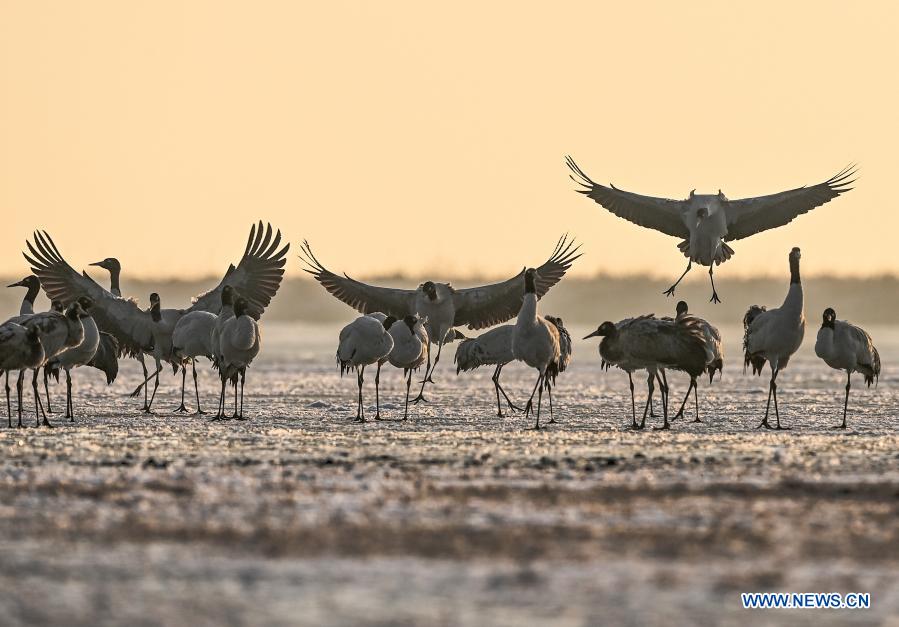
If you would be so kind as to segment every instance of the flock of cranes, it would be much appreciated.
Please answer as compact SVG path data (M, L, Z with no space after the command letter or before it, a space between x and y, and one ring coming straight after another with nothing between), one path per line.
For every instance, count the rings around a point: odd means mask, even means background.
M220 282L184 308L163 308L159 294L151 293L147 310L120 292L121 264L114 257L90 264L110 272L108 289L68 264L47 231L35 232L24 255L34 273L9 287L27 288L19 314L0 325L0 373L4 374L9 428L14 425L8 373L17 372L17 426L22 427L24 377L30 369L37 425L51 426L45 413L51 411L47 377L66 375L66 418L75 421L71 371L83 365L103 370L109 384L116 379L119 358L131 357L141 362L144 378L131 396L144 395L143 412L151 412L165 365L181 372L181 403L176 412L186 412L187 366L191 366L198 414L202 414L196 368L198 357L210 359L222 383L214 420L242 419L246 372L259 352L261 339L258 322L281 285L289 244L281 245L281 233L260 222L252 226L240 263L229 266ZM535 416L534 429L541 429L542 396L547 394L553 424L552 389L572 359L572 339L561 318L538 313L538 301L559 281L581 255L580 248L563 236L545 263L525 269L506 281L464 289L428 279L413 290L369 285L327 270L304 240L301 250L306 271L330 293L363 314L341 330L336 355L341 375L353 371L357 380L356 421L366 421L363 393L365 367L375 366L376 420L381 420L379 383L381 366L387 363L402 370L406 388L403 420L408 420L413 371L426 366L414 403L427 402L424 393L438 366L444 345L460 339L455 358L458 373L492 365L498 416L503 417L503 399L509 410ZM682 239L679 248L689 260L686 271L665 293L670 296L695 262L709 267L713 302L721 302L714 285L713 269L735 254L725 242L782 225L851 189L853 169L849 168L821 184L755 198L731 201L723 195L691 195L681 201L644 196L595 183L568 157L573 179L585 188L579 191L622 218ZM633 429L645 429L647 415L652 416L656 382L660 389L663 424L656 429L670 429L670 421L682 418L692 391L695 406L694 421L699 422L698 378L722 371L724 357L720 331L707 321L691 314L682 300L671 317L640 315L617 322L606 321L584 339L600 336L599 352L604 370L614 366L628 373ZM799 248L789 252L790 287L781 307L751 306L744 317L744 365L759 375L767 362L771 372L765 416L759 427L781 430L776 379L803 341L805 322ZM814 351L828 366L848 373L841 428L845 429L852 373L860 372L869 386L880 376L880 357L870 337L862 328L837 320L833 308L825 309ZM536 370L536 383L523 409L514 404L499 382L503 366L517 360ZM691 381L678 411L669 421L668 369L686 373ZM646 371L648 396L638 423L633 373ZM42 287L52 303L50 312L34 312L34 301ZM470 339L456 328L493 329ZM233 414L226 413L228 383L234 391ZM40 370L44 377L45 410L39 389ZM775 425L768 420L773 399ZM146 358L152 359L155 369L147 370Z
M144 392L144 412L151 412L164 363L182 371L182 403L178 411L187 411L184 402L187 363L192 365L197 401L197 413L201 413L197 386L196 357L209 357L221 378L221 391L215 420L226 419L225 392L228 382L234 386L234 411L230 418L243 419L243 394L246 371L259 351L261 338L257 322L280 286L289 245L281 246L281 233L260 223L251 227L245 251L237 266L231 265L218 285L194 299L191 305L182 309L163 309L159 294L150 294L150 308L140 309L136 300L122 296L119 283L121 266L115 258L91 264L108 270L112 281L108 290L83 273L79 273L67 263L48 232L35 232L24 254L34 274L13 285L28 287L20 314L0 325L0 371L4 373L9 427L13 427L8 374L17 370L18 426L22 428L23 384L26 371L33 370L32 386L37 424L51 427L38 390L39 371L43 368L45 377L65 369L67 382L66 417L74 421L71 370L79 366L93 366L106 372L108 384L116 378L119 357L135 357L143 364L144 380L131 396ZM33 312L33 302L42 287L53 305L49 312ZM153 358L156 368L151 374L147 372L145 357ZM154 386L152 396L147 393L150 380Z

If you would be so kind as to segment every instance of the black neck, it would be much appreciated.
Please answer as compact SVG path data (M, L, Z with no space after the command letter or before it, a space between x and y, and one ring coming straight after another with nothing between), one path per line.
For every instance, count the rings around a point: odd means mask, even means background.
M525 293L532 294L536 293L535 282L534 277L530 275L525 275Z
M120 286L120 268L114 267L110 270L111 288L111 292L116 293L116 292L121 293Z
M791 284L801 284L800 272L799 265L799 259L791 258L790 261Z
M161 319L160 303L155 303L151 308L151 317L154 322L159 322Z
M39 286L35 283L33 283L28 286L28 290L24 299L33 305L37 296L39 292Z

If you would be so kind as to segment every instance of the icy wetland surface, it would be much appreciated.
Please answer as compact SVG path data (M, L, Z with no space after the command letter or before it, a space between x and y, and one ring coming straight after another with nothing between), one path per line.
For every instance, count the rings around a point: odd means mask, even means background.
M542 432L527 431L521 414L498 419L489 368L456 377L449 345L428 394L430 403L414 407L410 421L354 424L355 377L340 378L333 360L338 327L267 324L262 355L248 376L245 422L210 423L205 417L175 414L180 378L165 372L153 415L145 417L127 393L141 378L136 362L123 363L119 381L107 388L99 371L75 371L76 422L61 420L64 386L52 387L55 429L34 429L30 402L26 430L0 428L0 618L2 624L258 625L498 625L861 624L899 624L899 396L894 364L899 362L899 329L870 328L883 357L884 373L876 390L854 379L848 432L828 430L839 422L845 376L827 368L812 353L817 324L810 322L803 348L779 379L781 419L791 432L757 431L767 394L767 379L741 374L740 328L723 328L728 345L724 380L700 386L701 425L680 419L670 432L629 431L630 403L625 373L600 371L595 341L576 341L572 367L560 379L554 396L557 424ZM739 593L745 591L870 592L871 610L742 610ZM382 373L382 409L389 419L402 416L402 374L387 366ZM507 391L522 405L535 380L533 370L511 364L502 373ZM204 409L214 409L215 376L204 362L200 378ZM672 374L672 405L686 391L686 379ZM366 403L374 414L374 370L366 373ZM645 397L645 377L638 376L638 410Z

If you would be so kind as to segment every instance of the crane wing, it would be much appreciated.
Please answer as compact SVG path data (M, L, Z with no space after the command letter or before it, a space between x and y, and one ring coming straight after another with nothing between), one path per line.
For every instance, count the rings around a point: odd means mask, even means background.
M262 221L252 226L244 253L237 267L230 265L223 278L216 287L194 298L192 306L185 311L206 311L217 315L221 309L221 293L225 285L229 285L248 301L247 313L257 321L279 289L284 273L285 257L289 249L289 243L279 250L281 239L280 229L272 236L272 227L269 222L264 230Z
M571 179L585 188L577 190L616 215L638 225L656 230L675 237L689 239L689 231L681 216L686 207L684 201L646 196L618 189L613 185L606 187L591 180L569 156L566 160L567 165L572 170Z
M741 239L763 231L785 225L798 216L826 203L840 195L852 189L856 172L855 166L849 166L825 182L807 187L802 187L770 195L729 201L726 210L728 225L728 231L725 240Z
M303 269L313 276L327 291L340 300L363 314L380 312L400 318L413 312L415 295L415 290L382 287L369 285L353 279L347 275L340 276L326 269L315 257L308 242L304 240L301 259L310 267Z
M84 273L80 274L67 263L46 231L33 233L34 244L25 241L30 254L23 253L33 271L39 278L48 298L68 304L83 296L91 298L94 302L90 312L100 330L110 334L117 340L121 351L130 356L153 349L152 322L148 313L140 309L135 301L115 296Z
M454 326L468 325L469 329L476 330L485 328L508 321L517 315L522 303L524 292L524 269L517 275L503 282L471 288L457 289L454 294L455 313ZM559 241L550 258L536 269L536 293L539 299L548 292L551 287L558 283L575 260L581 255L576 253L581 246L574 246L574 241L567 241L567 236L563 236Z

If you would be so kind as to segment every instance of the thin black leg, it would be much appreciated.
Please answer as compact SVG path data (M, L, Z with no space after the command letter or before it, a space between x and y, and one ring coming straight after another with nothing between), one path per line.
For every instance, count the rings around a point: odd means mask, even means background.
M663 292L667 296L672 296L674 293L676 288L690 270L692 266L692 259L689 259L687 267L683 273L679 278L673 285Z
M547 424L552 424L556 423L553 413L552 394L551 392L552 388L552 384L547 381L545 377L544 377L546 384L546 388L548 395L549 403L551 418Z
M720 303L721 301L717 294L715 287L713 275L714 262L711 263L709 269L709 274L712 290L712 296L709 302Z
M51 406L48 385L48 379L49 377L46 365L43 369L43 381L44 385L47 408L47 413L53 413Z
M420 392L414 400L413 398L413 403L417 404L419 402L429 402L423 397L424 388L430 377L431 363L431 339L428 335L427 348L427 358L425 375L421 383Z
M74 422L74 417L72 395L72 386L70 370L66 369L65 371L66 377L66 417L70 418L70 422Z
M844 406L843 419L842 424L833 429L847 429L847 421L848 401L850 392L851 384L851 371L847 375L847 382L845 388L845 395Z
M504 364L499 366L499 371L496 375L496 379L495 382L499 390L509 407L513 411L518 411L520 412L524 410L519 407L512 402L502 386L500 382L500 373L504 365Z
M53 426L48 420L44 411L43 405L40 398L38 382L39 370L35 368L32 381L32 385L36 406L36 412L37 426L44 426L51 427Z
M662 398L663 416L663 426L661 427L654 428L654 430L670 430L670 425L668 419L668 403L669 387L667 383L667 377L664 368L661 372L660 390Z
M632 428L638 430L639 426L636 421L635 410L635 405L634 390L635 388L632 377L632 373L628 370L629 385L632 403Z
M17 428L23 428L25 427L22 422L23 410L23 394L25 370L20 370L16 385L17 391L17 405L18 421Z
M5 380L5 390L7 406L8 420L8 428L12 428L12 419L11 408L10 393L11 389L9 383L9 372L5 370L4 374Z
M684 411L686 403L688 400L695 384L695 379L691 378L690 385L686 394L678 411L671 419L673 421L682 418L684 415Z
M654 393L654 385L655 373L649 372L647 380L648 394L647 400L644 409L640 425L636 428L643 430L645 427L645 423L648 410L651 404Z
M538 395L538 403L535 426L530 429L532 430L540 430L539 420L542 401L542 395L545 378L545 373L541 372L538 377L537 384L535 390ZM529 400L528 407L532 407L532 400ZM533 392L531 398L533 397Z
M407 369L404 373L406 380L406 388L405 407L403 421L407 420L408 416L409 401L410 387L411 389L412 369Z
M146 383L148 379L148 370L146 366L145 359L143 353L139 353L139 357L138 358L142 368L145 383L144 384L144 405L142 409L145 413L149 413L150 408L149 403L149 397L148 390L146 386Z
M177 413L188 413L185 403L186 373L187 375L186 366L183 362L181 365L182 373L181 402L179 406L175 411Z
M240 408L238 418L238 420L245 420L243 409L244 401L245 374L246 369L241 367L240 374Z
M197 409L195 413L197 415L201 415L206 413L201 409L200 400L198 388L198 381L196 369L196 358L192 358L192 371L195 388L196 399L197 403Z
M377 364L375 381L376 389L376 411L375 420L381 420L380 412L379 395L379 378L381 366L380 360Z
M504 417L501 404L500 398L499 375L501 371L503 364L497 364L492 378L495 388L496 398L498 411L497 412L497 417Z

